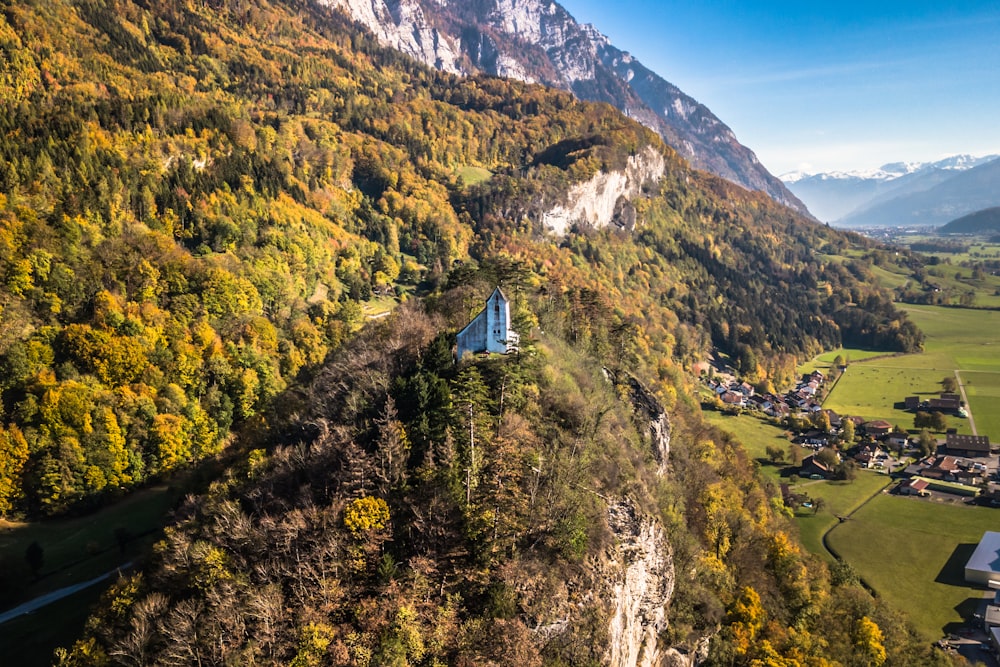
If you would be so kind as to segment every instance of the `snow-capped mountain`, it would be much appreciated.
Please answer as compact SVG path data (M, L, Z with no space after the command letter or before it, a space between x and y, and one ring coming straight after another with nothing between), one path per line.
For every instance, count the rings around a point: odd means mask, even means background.
M792 172L782 175L781 179L797 197L803 201L818 219L842 226L862 226L872 224L897 224L893 219L883 220L867 212L893 200L903 198L933 189L961 173L996 160L998 155L981 156L957 155L933 162L893 162L868 170L811 174ZM907 213L905 218L914 218Z
M480 72L544 84L573 92L579 99L609 103L657 132L696 168L708 171L747 188L767 192L773 199L808 214L805 206L761 164L751 150L739 143L733 132L707 108L615 46L591 24L579 24L560 4L546 0L473 0L465 3L451 0L313 0L340 9L372 31L384 43L441 70L463 74Z

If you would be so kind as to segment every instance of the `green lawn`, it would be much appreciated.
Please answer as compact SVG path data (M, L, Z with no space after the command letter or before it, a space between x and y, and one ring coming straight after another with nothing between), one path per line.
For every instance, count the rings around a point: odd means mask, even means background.
M864 580L896 608L905 611L928 640L933 640L957 626L970 611L971 599L981 598L981 591L964 583L964 566L985 530L995 530L1000 522L1000 511L987 508L965 506L960 500L944 503L885 495L880 495L853 515L851 520L835 527L828 537L829 544L857 570Z
M456 169L456 175L461 178L465 186L471 186L479 184L489 180L492 176L492 172L482 167L468 166L464 166Z

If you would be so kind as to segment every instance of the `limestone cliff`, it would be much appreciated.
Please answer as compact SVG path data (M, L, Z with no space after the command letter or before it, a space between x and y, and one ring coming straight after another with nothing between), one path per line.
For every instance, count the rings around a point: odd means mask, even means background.
M447 0L314 0L319 3L339 7L374 32L383 43L439 69L459 73L483 72L570 90L582 100L608 102L658 133L696 168L708 171L749 189L764 191L777 201L808 214L804 205L759 162L752 151L738 142L733 132L708 109L618 48L593 26L579 23L558 3L544 0L480 0L476 2L458 2Z
M543 214L543 226L559 234L565 234L572 225L580 223L595 227L603 227L613 223L623 228L632 229L635 224L635 210L632 201L641 195L643 187L656 184L662 177L666 165L663 156L651 147L647 147L636 155L629 157L626 168L622 171L598 172L590 180L573 186L566 195L567 203L557 205Z
M670 447L671 427L669 418L659 400L634 376L626 372L618 372L605 368L604 372L609 381L617 387L623 387L627 392L640 428L650 440L651 451L658 464L657 474L662 477L668 470Z
M661 664L661 652L658 646L658 636L667 626L666 612L674 590L674 568L668 545L661 527L655 520L641 517L632 501L624 500L610 505L608 511L608 525L619 542L606 573L612 592L611 619L609 629L609 643L606 657L609 667L650 667Z

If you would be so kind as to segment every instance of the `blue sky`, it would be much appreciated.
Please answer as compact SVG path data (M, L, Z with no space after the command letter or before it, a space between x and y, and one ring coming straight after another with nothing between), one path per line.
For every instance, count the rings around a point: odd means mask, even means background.
M855 2L753 2L622 0L560 0L580 22L592 23L618 46L704 104L732 128L741 142L755 151L765 166L776 175L797 169L811 172L873 168L894 161L929 161L960 152L981 155L1000 152L1000 4L993 2Z

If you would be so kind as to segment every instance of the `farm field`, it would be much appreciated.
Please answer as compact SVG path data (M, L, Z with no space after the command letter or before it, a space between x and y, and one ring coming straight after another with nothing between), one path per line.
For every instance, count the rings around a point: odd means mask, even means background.
M859 362L878 357L882 357L886 356L886 352L880 351L864 350L856 348L838 348L838 349L821 354L809 361L802 364L798 367L798 372L804 374L810 373L815 370L820 370L826 373L832 366L833 362L837 356L841 356L849 363Z
M906 428L912 428L913 415L894 406L907 395L934 395L940 392L942 379L958 370L966 387L970 407L979 433L1000 440L1000 316L1000 312L942 307L905 305L905 310L926 335L925 351L919 354L888 356L860 360L856 358L823 405L843 414L885 419ZM968 420L949 416L949 425L958 429L960 433L972 433Z
M864 417L866 421L874 419L884 419L905 429L913 429L914 413L902 409L903 399L909 395L918 395L925 399L938 396L942 390L941 382L944 377L952 375L950 370L903 368L882 365L884 358L870 362L856 363L849 366L823 404L823 408L834 409L838 414ZM967 419L949 416L947 425L958 428L960 433L971 433Z
M805 508L796 513L796 523L799 528L801 542L806 549L830 562L834 560L823 544L822 538L825 533L840 521L837 517L849 514L865 503L870 498L891 483L888 475L871 471L859 471L855 480L850 482L842 481L806 481L797 485L794 490L814 498L822 498L826 506L815 514Z
M963 371L960 375L965 388L971 410L979 433L991 436L994 442L1000 440L1000 373L968 371Z
M829 545L854 567L864 580L895 607L905 611L922 634L931 642L963 624L963 617L970 616L983 591L964 583L964 566L985 530L996 530L1000 514L994 509L965 506L959 501L947 504L882 494L857 511L850 520L835 527L828 536ZM882 544L886 548L871 548Z

